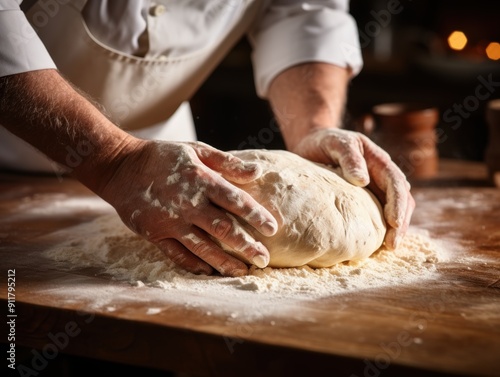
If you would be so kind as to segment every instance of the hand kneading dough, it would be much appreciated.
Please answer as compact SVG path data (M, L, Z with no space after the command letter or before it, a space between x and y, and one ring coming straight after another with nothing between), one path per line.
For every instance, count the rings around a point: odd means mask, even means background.
M237 185L252 196L272 213L278 221L279 227L277 234L271 237L265 237L247 225L246 230L257 240L263 243L270 250L270 267L293 267L307 265L314 268L331 266L340 262L367 258L381 246L386 232L386 226L380 204L373 194L366 189L354 186L346 181L328 166L314 163L290 152L279 150L242 150L230 152L242 160L256 162L263 168L263 174L259 179L244 185Z

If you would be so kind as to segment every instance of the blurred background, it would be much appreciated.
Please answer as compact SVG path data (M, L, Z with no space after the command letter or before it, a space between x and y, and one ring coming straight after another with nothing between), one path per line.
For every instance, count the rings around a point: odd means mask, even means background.
M371 109L376 104L399 101L423 103L438 107L441 114L439 126L444 132L438 143L439 157L482 161L488 140L488 130L484 117L485 106L488 100L500 97L500 2L491 0L464 1L460 0L358 0L350 2L351 12L357 22L365 65L362 71L350 84L344 127L352 129L354 120ZM256 97L250 58L251 49L247 41L242 39L200 89L191 102L199 139L223 150L254 148L276 149L285 147L277 130L268 103Z

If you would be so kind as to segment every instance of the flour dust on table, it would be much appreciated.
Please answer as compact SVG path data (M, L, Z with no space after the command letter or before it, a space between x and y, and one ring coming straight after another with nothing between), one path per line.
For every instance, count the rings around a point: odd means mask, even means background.
M423 231L412 228L396 251L387 251L383 247L364 260L339 263L331 267L314 269L308 266L289 268L251 268L249 275L242 277L229 277L194 275L179 268L165 257L163 253L152 244L130 231L115 214L109 214L51 235L62 240L54 247L44 252L54 262L56 268L76 272L80 269L95 268L98 276L116 283L98 289L73 286L67 287L60 286L50 292L61 291L61 297L71 297L85 301L91 298L90 308L115 310L121 294L125 295L122 299L140 301L144 295L130 295L129 290L119 288L124 284L140 290L147 289L149 297L156 297L154 305L178 304L228 316L233 320L250 320L268 315L277 315L289 306L305 301L316 300L359 290L410 284L437 276L436 265L441 259L446 258L445 252Z

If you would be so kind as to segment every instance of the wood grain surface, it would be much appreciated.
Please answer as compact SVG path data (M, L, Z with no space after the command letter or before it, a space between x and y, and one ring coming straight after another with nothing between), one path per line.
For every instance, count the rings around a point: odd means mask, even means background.
M16 345L40 350L50 356L60 353L190 374L194 376L388 376L455 375L500 376L500 189L492 187L485 180L485 168L480 164L453 161L443 162L440 175L436 180L413 183L417 206L412 224L425 229L436 239L453 239L459 247L448 261L437 264L439 278L413 285L367 289L307 303L300 308L291 308L289 317L265 318L242 324L183 305L170 305L156 315L147 315L144 302L149 298L133 299L137 292L128 285L96 274L90 269L71 272L60 269L40 254L51 245L47 241L41 242L39 236L90 220L101 213L77 206L68 211L34 212L32 204L46 200L55 200L61 195L74 198L92 198L93 194L73 180L5 173L0 175L0 250L2 311L7 311L7 269L16 269ZM99 293L111 287L120 291L120 298L112 312L103 309L91 310L88 305ZM87 298L71 301L54 294L54 287L86 287ZM0 341L7 344L7 337L2 335ZM142 295L148 295L149 290L142 290Z

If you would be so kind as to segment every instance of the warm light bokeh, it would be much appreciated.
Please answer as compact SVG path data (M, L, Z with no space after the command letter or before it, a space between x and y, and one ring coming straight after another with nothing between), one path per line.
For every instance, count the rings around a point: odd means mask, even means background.
M494 60L499 60L500 58L500 43L496 42L491 42L486 48L486 53L489 59Z
M448 39L448 43L451 49L456 50L461 50L466 46L467 42L467 38L463 32L459 31L454 31L449 35Z

